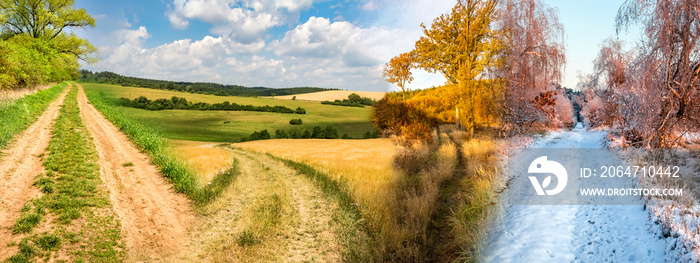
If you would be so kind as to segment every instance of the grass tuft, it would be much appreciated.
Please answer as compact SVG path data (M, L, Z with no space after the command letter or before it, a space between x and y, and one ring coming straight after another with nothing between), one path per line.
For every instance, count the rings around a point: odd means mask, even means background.
M35 213L29 213L21 216L21 218L17 220L13 227L13 231L15 234L20 233L27 233L33 230L33 228L39 224L42 218L41 214Z

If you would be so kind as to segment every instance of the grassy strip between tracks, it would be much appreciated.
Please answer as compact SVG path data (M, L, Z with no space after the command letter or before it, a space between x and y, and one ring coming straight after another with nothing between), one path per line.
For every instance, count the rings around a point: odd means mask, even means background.
M43 193L38 197L31 200L23 207L21 217L15 222L13 233L25 235L19 244L10 244L19 246L19 252L6 261L13 262L26 262L38 259L47 261L58 260L81 262L118 262L124 259L124 255L119 223L111 209L106 188L102 185L95 148L81 119L77 101L77 89L74 88L68 95L56 121L44 163L47 172L38 175L34 184Z

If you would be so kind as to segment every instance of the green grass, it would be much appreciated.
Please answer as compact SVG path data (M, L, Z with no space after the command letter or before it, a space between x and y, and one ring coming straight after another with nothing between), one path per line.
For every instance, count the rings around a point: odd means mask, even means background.
M274 159L282 162L299 173L310 179L322 192L325 197L338 202L340 209L333 217L334 224L338 226L338 239L343 243L342 262L363 262L382 261L377 259L376 242L368 229L357 205L350 194L350 190L343 184L324 173L319 171L307 164L277 157L268 153L267 155Z
M241 138L249 135L254 132L266 129L273 132L277 129L288 129L293 127L310 130L315 126L331 126L337 129L340 135L345 133L354 138L361 138L364 133L373 130L370 118L371 108L341 107L311 102L264 98L220 96L198 94L101 84L82 83L86 90L95 93L102 93L106 102L123 97L133 99L139 96L144 96L152 100L163 98L169 99L173 96L184 97L193 103L204 102L213 104L228 101L253 106L276 105L285 106L292 109L299 107L306 109L307 115L295 115L303 119L303 125L289 125L290 115L277 113L234 111L199 111L177 110L152 111L123 107L119 107L120 111L137 121L144 123L157 123L158 128L164 137L169 139L220 142L236 142Z
M5 149L14 136L23 131L31 124L35 122L40 115L45 111L50 103L57 98L67 85L65 82L44 90L40 91L34 94L25 96L22 98L4 105L0 106L0 149Z
M231 167L231 168L219 174L213 179L211 183L205 186L199 190L198 197L196 201L201 205L205 204L210 202L220 195L235 179L240 173L238 162L235 158Z
M13 226L14 233L30 233L20 243L20 252L8 260L12 262L30 260L36 257L50 259L51 251L57 250L68 242L72 260L86 260L92 262L118 262L124 258L123 247L120 242L121 237L119 224L112 214L106 191L101 185L97 153L82 121L77 103L77 91L75 87L68 95L55 123L51 141L48 147L48 155L43 164L48 171L38 176L34 184L45 194L23 206L21 218ZM53 232L35 233L35 228L44 223L52 225ZM68 229L77 228L81 229L79 233L68 233Z
M104 91L99 89L85 87L85 93L89 100L106 118L127 135L132 142L139 148L151 156L151 160L160 170L162 174L172 182L176 191L184 194L194 201L196 205L201 206L206 204L216 198L232 181L238 173L238 166L234 163L230 169L219 175L214 179L210 185L204 186L198 185L196 176L182 161L177 159L170 151L161 131L154 128L154 122L145 122L125 109L129 108L114 106L111 102L111 98L106 96ZM99 84L83 84L86 86ZM125 163L124 166L129 166L129 163ZM116 86L107 85L110 87L120 87ZM151 112L145 110L138 111Z

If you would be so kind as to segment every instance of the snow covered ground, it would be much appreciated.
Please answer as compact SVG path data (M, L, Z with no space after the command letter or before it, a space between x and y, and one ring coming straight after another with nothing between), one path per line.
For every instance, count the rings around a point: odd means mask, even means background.
M638 205L512 205L510 201L526 196L526 191L533 191L532 186L525 175L512 177L508 188L502 195L503 210L499 219L490 233L484 260L490 262L663 262L665 258L665 242L658 234L658 225L650 222L648 212L644 210L643 200L638 200ZM529 147L536 148L603 148L606 131L587 131L579 124L573 131L553 132L533 142ZM611 154L582 154L573 158L601 163L609 162L611 158L618 158ZM578 176L570 178L569 184L577 184ZM509 158L518 158L517 154Z

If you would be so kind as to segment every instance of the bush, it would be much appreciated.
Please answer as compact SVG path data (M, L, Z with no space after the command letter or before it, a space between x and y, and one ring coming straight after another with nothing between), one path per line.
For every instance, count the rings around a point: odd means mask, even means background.
M353 93L348 96L348 99L331 101L322 101L321 103L326 105L347 106L351 107L355 107L374 106L376 103L376 101L370 98L364 97L360 97L357 93Z
M279 139L289 138L287 131L279 129L275 131L275 136L278 140Z
M363 134L363 139L365 139L380 138L381 137L379 133L376 131L368 131Z
M438 119L431 117L419 108L398 100L385 97L376 104L372 114L373 125L378 129L385 132L399 136L407 140L431 140L430 133L432 128L437 126Z
M306 114L306 110L300 107L298 107L295 111L296 114Z
M289 124L294 125L301 125L302 123L302 119L291 119L289 122Z
M351 137L346 133L345 133L340 137L343 139L351 139Z
M299 139L303 137L303 132L296 128L293 128L288 131L288 137L294 139Z

